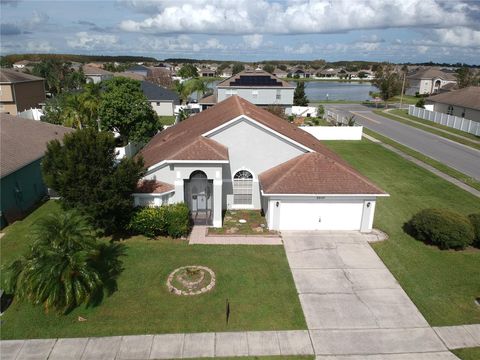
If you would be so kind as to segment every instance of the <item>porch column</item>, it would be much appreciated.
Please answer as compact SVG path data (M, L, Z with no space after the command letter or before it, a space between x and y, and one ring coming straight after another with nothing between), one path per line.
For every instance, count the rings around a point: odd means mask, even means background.
M222 227L222 202L223 204L222 197L222 191L223 181L220 179L214 179L213 182L213 197L214 201L213 208L213 227Z
M373 227L374 214L375 212L376 198L368 200L368 199L364 200L363 209L360 232L365 233L370 233Z
M179 203L184 202L184 180L182 179L176 179L174 182L175 191L172 201L173 199L173 203Z

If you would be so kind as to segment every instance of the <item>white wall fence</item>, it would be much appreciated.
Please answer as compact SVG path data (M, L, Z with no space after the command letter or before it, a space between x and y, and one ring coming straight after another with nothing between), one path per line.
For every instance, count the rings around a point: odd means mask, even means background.
M362 140L363 126L302 126L301 129L309 133L319 140Z
M408 109L408 114L417 117L439 124L469 133L480 136L480 122L478 122L455 116L439 112L427 110L428 109L419 108L411 104Z
M137 154L141 147L141 145L133 143L128 143L126 146L122 147L116 147L115 149L117 156L116 154L116 159L119 160L123 159L124 157L129 158L131 158Z

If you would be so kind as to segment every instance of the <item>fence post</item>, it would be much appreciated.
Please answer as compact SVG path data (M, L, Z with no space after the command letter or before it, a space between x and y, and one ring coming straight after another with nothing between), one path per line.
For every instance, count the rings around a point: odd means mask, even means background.
M469 120L467 132L471 133L470 132L472 122L472 120Z

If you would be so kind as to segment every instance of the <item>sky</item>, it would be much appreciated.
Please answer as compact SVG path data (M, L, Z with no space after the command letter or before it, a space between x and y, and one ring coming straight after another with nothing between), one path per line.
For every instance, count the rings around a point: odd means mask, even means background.
M87 1L0 0L0 41L0 51L2 55L13 53L64 53L110 55L141 55L162 59L175 57L186 58L251 61L272 60L305 60L324 59L328 61L355 60L401 62L436 62L480 64L480 0L288 0L283 1L265 0L115 0Z

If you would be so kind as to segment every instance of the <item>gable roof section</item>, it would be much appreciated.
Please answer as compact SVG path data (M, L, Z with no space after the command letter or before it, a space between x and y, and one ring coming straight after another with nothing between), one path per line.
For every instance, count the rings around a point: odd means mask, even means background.
M141 88L144 94L149 101L172 101L176 104L180 103L178 95L174 92L164 88L161 86L155 84L148 81L141 81Z
M219 87L266 87L268 88L273 87L278 87L295 88L287 82L263 70L244 70L221 82L217 85L217 89ZM269 78L277 83L276 85L238 85L234 83L240 81L242 77L260 77Z
M225 100L157 134L150 141L140 152L144 159L146 168L166 160L225 160L225 157L220 159L218 153L212 152L195 154L190 151L186 152L181 151L196 143L198 136L207 141L208 145L217 144L216 151L220 145L227 151L225 147L214 140L206 138L203 135L241 116L245 116L291 140L309 149L326 155L342 163L346 163L343 159L320 143L315 137L285 120L280 118L264 109L260 108L238 96L231 96ZM205 141L194 146L205 148ZM180 154L185 157L188 152L188 159L181 159Z
M98 67L86 65L85 64L82 68L84 74L88 76L88 75L95 76L95 75L99 76L104 75L113 75L113 73L104 69Z
M310 195L337 194L341 195L350 194L363 194L382 195L386 193L348 165L340 163L325 155L317 152L313 152L300 155L260 174L259 178L262 190L266 194L289 194Z
M414 73L408 76L407 77L407 78L412 79L430 79L439 78L445 80L452 81L456 81L456 78L454 73L445 72L441 70L433 68L420 68Z
M480 86L471 86L466 88L465 88L435 95L427 98L428 101L463 107L478 110L480 110Z
M142 180L140 181L139 181L136 188L134 192L137 193L152 194L163 194L174 191L174 185L170 184L156 180Z
M17 71L10 69L1 69L0 72L0 83L17 83L24 82L39 81L43 81L44 79L43 78Z
M74 131L74 129L33 120L26 119L16 116L0 114L0 151L1 155L0 162L0 177L3 177L43 157L47 147L48 142L55 139L61 140L65 134Z

